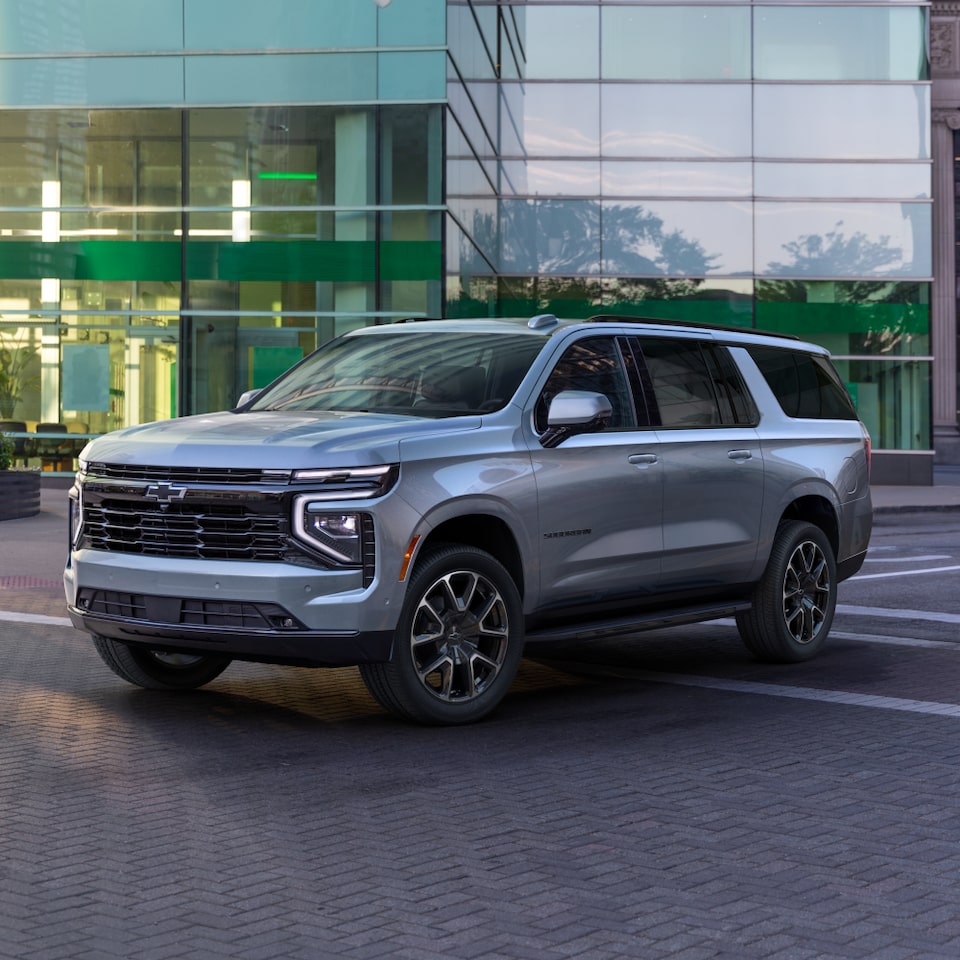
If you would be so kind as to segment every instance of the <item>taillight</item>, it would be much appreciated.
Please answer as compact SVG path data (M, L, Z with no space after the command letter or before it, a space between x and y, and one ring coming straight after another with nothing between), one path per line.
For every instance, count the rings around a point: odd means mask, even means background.
M870 435L865 426L861 424L865 442L866 462L867 466L868 482L870 477L871 461L872 447Z

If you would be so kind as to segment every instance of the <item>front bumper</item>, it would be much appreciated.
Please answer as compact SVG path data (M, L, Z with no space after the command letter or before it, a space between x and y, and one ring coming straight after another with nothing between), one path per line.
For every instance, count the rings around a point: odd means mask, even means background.
M68 605L68 614L75 627L100 636L154 648L230 657L236 659L304 666L344 666L370 662L384 662L391 659L393 632L369 633L338 633L329 631L258 629L174 624L143 619L124 618L103 613L91 613L79 607ZM171 598L149 598L164 600Z
M74 625L88 632L131 643L172 650L214 654L239 659L313 666L336 666L388 661L391 654L397 604L382 595L377 581L364 588L360 570L322 571L282 563L220 562L139 556L134 558L120 554L84 549L75 551L63 575L68 611Z

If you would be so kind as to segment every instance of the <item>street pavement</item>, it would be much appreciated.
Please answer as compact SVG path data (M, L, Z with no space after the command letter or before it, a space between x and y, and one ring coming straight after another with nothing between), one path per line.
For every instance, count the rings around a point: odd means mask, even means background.
M594 670L569 671L562 662L525 661L513 692L490 721L459 729L418 728L391 720L369 697L353 669L317 671L238 663L202 691L180 695L142 691L113 676L65 617L60 577L66 546L66 490L44 487L40 515L0 525L0 960L376 960L956 960L960 955L960 740L960 656L951 642L908 648L840 639L823 659L789 668L758 664L741 651L731 628L688 627L680 654L673 634L659 632L637 653L615 643L595 657ZM875 487L877 523L894 524L902 513L960 515L960 470L940 468L933 487Z

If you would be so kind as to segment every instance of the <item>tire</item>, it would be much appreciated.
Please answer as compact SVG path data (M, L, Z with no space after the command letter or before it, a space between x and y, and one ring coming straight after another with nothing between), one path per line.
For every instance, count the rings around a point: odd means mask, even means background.
M112 671L124 680L147 689L162 690L184 690L198 688L219 676L232 662L229 658L177 653L131 645L95 634L92 641L101 658Z
M469 546L447 545L429 549L414 569L395 634L393 656L391 662L360 665L360 673L371 695L387 710L400 718L427 724L454 725L474 722L489 714L509 690L521 659L523 643L523 614L518 588L504 567L489 553Z
M827 639L835 611L838 584L834 551L822 530L811 524L799 521L784 521L778 529L766 569L753 594L752 608L737 615L737 625L744 644L757 658L771 662L788 663L807 661L818 654Z

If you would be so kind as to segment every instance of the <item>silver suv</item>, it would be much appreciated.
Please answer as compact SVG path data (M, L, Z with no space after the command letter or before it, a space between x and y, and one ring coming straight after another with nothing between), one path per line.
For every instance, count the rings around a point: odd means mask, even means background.
M839 582L860 569L870 536L869 439L825 350L787 337L610 315L572 323L545 314L528 320L414 321L357 330L328 343L232 411L132 427L95 440L84 450L71 499L71 553L64 576L70 616L118 676L147 688L194 688L214 679L235 659L313 666L358 665L369 691L389 712L418 722L451 724L474 721L492 711L510 687L526 643L629 633L652 627L735 616L744 644L760 659L782 662L806 660L821 650L831 625Z

